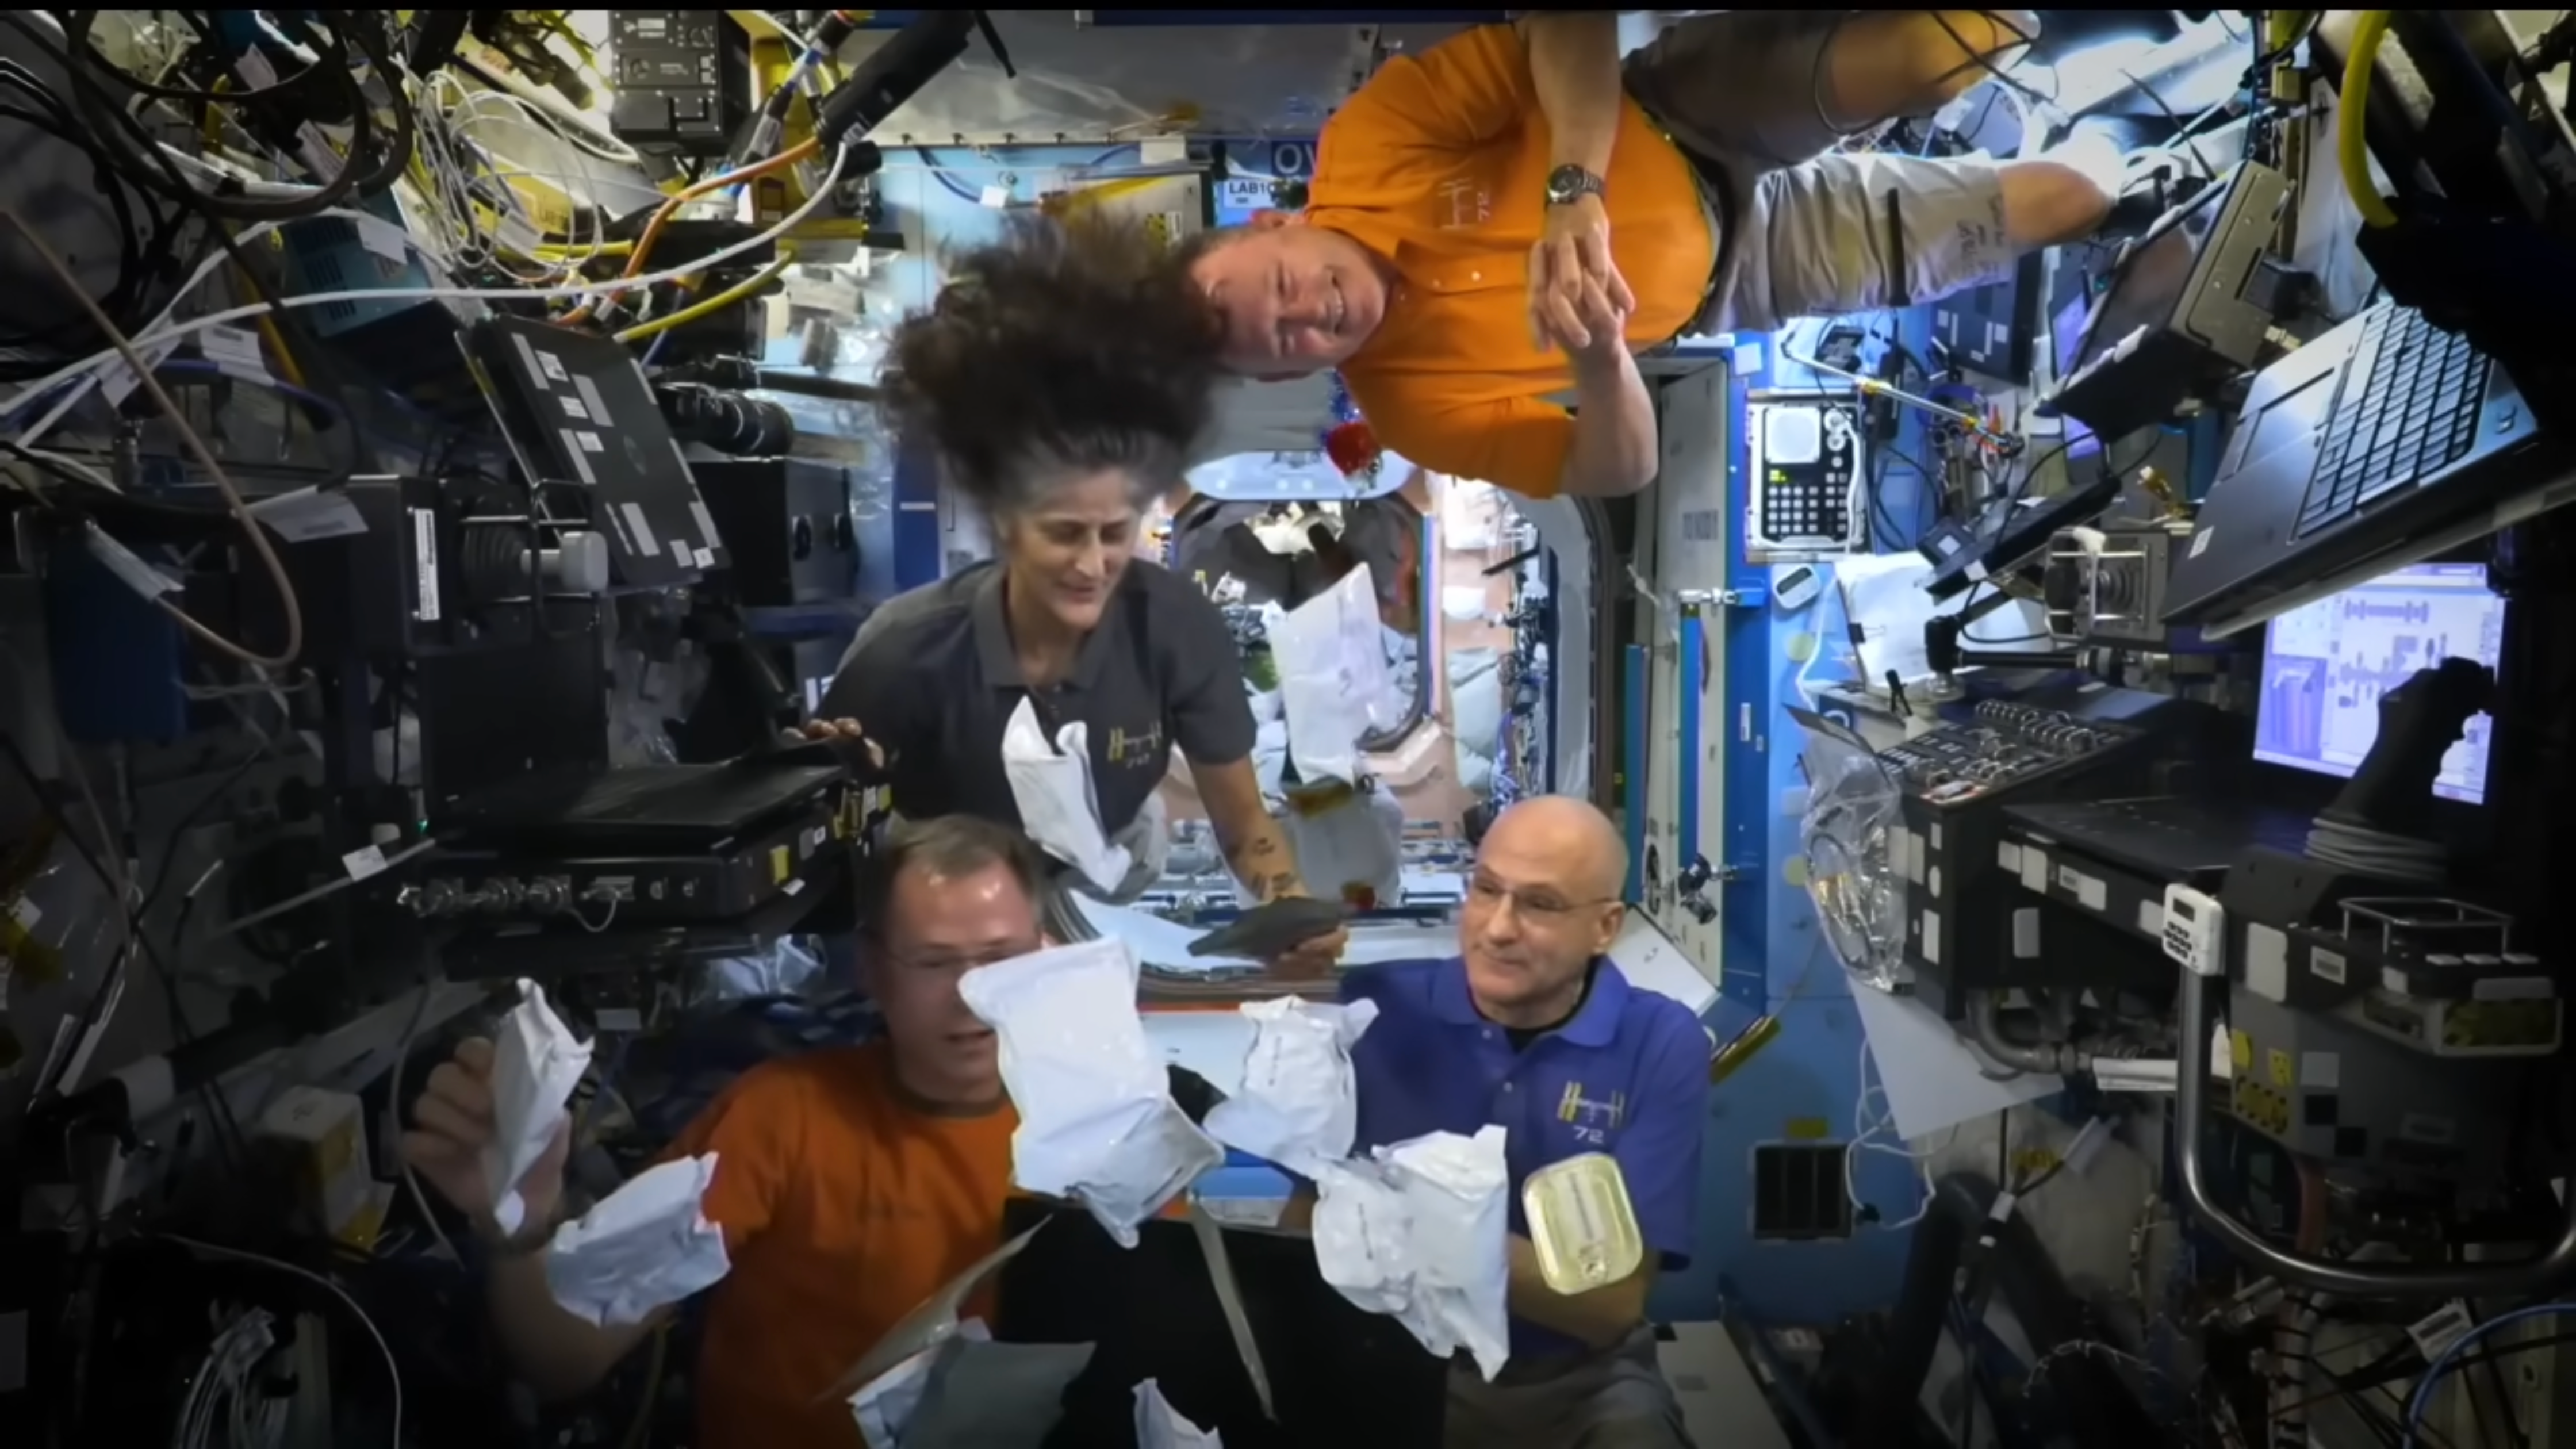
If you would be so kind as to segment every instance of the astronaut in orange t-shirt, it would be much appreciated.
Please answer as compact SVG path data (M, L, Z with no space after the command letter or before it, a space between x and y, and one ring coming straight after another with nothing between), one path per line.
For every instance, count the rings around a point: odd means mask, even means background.
M732 1270L712 1292L697 1384L701 1449L855 1449L863 1441L847 1402L828 1391L893 1325L999 1245L1017 1115L1004 1095L994 1034L965 1008L957 984L971 969L1040 948L1039 867L1032 848L1010 828L960 815L905 826L864 864L860 892L864 984L885 1018L885 1040L768 1062L746 1073L679 1136L671 1155L719 1155L703 1209L725 1232ZM474 1040L431 1074L402 1149L419 1176L479 1225L491 1254L488 1286L497 1330L518 1372L542 1392L569 1397L595 1385L658 1324L599 1329L557 1308L545 1281L543 1251L561 1210L563 1141L518 1186L534 1228L511 1239L491 1231L492 1198L479 1162L490 1128L490 1042Z
M1193 236L1177 257L1223 321L1229 370L1274 381L1336 367L1381 446L1417 465L1533 496L1633 494L1657 475L1661 458L1654 407L1633 356L1685 336L1776 330L1791 320L1923 303L2004 278L2027 252L2153 219L2176 199L2147 165L2090 136L2030 159L1912 156L1850 147L1896 115L1926 115L2011 66L2038 35L2034 12L1845 10L1695 11L1623 58L1616 11L1535 12L1390 59L1323 125L1305 210Z

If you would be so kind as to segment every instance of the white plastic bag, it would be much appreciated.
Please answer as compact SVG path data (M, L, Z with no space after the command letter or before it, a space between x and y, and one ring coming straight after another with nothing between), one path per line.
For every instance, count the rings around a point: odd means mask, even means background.
M1356 1129L1356 1090L1349 1050L1378 1015L1376 1002L1364 1000L1346 1005L1315 1004L1293 996L1242 1003L1240 1013L1253 1023L1254 1035L1244 1063L1241 1088L1209 1111L1205 1127L1218 1141L1312 1179L1324 1168L1348 1158Z
M1222 1449L1222 1441L1214 1431L1201 1429L1171 1406L1161 1392L1157 1380L1148 1378L1135 1386L1136 1438L1138 1449Z
M491 1085L494 1134L483 1150L483 1168L495 1195L494 1218L504 1233L515 1233L525 1222L525 1206L516 1189L521 1179L552 1144L568 1119L566 1104L589 1068L593 1046L577 1039L546 1002L542 988L523 979L521 1003L506 1015L495 1035Z
M1380 788L1330 785L1317 789L1301 787L1288 791L1280 820L1309 891L1324 899L1337 899L1355 910L1393 908L1403 898L1402 839L1404 825L1403 808L1390 792Z
M1138 1225L1154 1216L1205 1171L1223 1160L1223 1151L1171 1099L1167 1064L1147 1039L1135 1004L1140 969L1125 941L1104 938L1024 955L977 969L961 978L960 991L969 1009L997 1033L1003 1082L1021 1118L1013 1139L1014 1181L1027 1192L1079 1201L1123 1247L1136 1246Z
M1386 665L1382 635L1370 571L1363 565L1353 569L1329 589L1269 623L1267 634L1289 730L1290 755L1303 785L1332 780L1356 783L1361 779L1359 740L1374 731L1401 722Z
M703 1199L718 1167L717 1153L666 1161L630 1180L580 1219L563 1224L551 1238L543 1267L556 1304L580 1319L598 1326L641 1324L656 1311L715 1285L730 1271L723 1230L704 1216Z
M1031 700L1024 696L1008 721L1002 745L1002 764L1027 835L1049 854L1073 868L1098 891L1116 893L1133 863L1126 851L1109 843L1101 822L1092 778L1086 726L1080 722L1067 723L1050 742Z
M1489 1381L1508 1359L1507 1167L1504 1128L1488 1125L1472 1138L1442 1132L1376 1150L1372 1158L1324 1167L1316 1176L1319 1192L1311 1227L1321 1276L1362 1310L1394 1316L1437 1358L1467 1349Z

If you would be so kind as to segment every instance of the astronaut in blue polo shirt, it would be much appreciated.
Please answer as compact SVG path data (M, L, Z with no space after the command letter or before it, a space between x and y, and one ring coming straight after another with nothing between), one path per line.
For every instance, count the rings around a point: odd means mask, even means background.
M1702 1135L1709 1104L1709 1040L1689 1010L1672 999L1632 987L1606 955L1622 926L1626 849L1614 824L1586 801L1544 796L1507 809L1484 836L1461 918L1459 957L1357 968L1343 977L1342 999L1376 1001L1381 1015L1354 1048L1361 1150L1438 1131L1471 1134L1490 1123L1505 1127L1511 1179L1511 1360L1491 1384L1462 1358L1452 1366L1445 1439L1453 1449L1668 1449L1689 1444L1677 1403L1659 1368L1645 1307L1655 1273L1685 1263L1693 1251ZM1533 1170L1584 1153L1609 1153L1621 1165L1647 1249L1646 1262L1631 1279L1569 1297L1543 1283L1520 1203L1520 1188Z

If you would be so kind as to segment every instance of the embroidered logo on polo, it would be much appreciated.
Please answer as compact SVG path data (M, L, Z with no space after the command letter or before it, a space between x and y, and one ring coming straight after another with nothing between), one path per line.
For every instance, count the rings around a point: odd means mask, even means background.
M1454 177L1441 183L1438 189L1437 224L1441 229L1458 229L1482 224L1491 220L1491 196L1479 181L1471 177Z
M1613 1091L1605 1099L1588 1096L1584 1085L1578 1081L1569 1081L1561 1095L1557 1111L1558 1120L1569 1125L1578 1140L1593 1146L1606 1146L1608 1135L1623 1126L1625 1114L1625 1094Z
M1112 727L1107 734L1104 757L1109 764L1123 768L1141 768L1157 764L1167 752L1163 728L1159 723L1137 730Z

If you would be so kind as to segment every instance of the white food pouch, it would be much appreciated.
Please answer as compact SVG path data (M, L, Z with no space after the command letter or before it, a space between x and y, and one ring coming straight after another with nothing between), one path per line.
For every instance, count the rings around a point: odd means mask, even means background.
M1354 910L1392 909L1403 900L1403 810L1390 791L1374 786L1355 786L1336 782L1317 787L1300 786L1286 790L1282 826L1309 889L1320 898L1339 900Z
M1324 1166L1348 1159L1356 1128L1357 1101L1349 1048L1377 1016L1377 1003L1365 1000L1347 1005L1317 1004L1292 996L1245 1003L1238 1009L1253 1025L1253 1040L1246 1053L1241 1088L1210 1111L1205 1126L1220 1142L1314 1180Z
M1086 727L1078 722L1068 724L1051 740L1031 699L1024 696L1007 722L1002 745L1002 765L1026 832L1044 851L1077 871L1097 892L1114 893L1121 887L1131 864L1127 851L1109 843L1098 812L1091 774Z
M577 1039L547 1003L541 987L522 980L522 1002L504 1017L495 1035L491 1085L495 1134L484 1150L483 1166L495 1196L494 1223L505 1233L517 1233L525 1224L526 1212L516 1188L568 1120L566 1105L589 1066L593 1046Z
M1029 1192L1081 1202L1121 1246L1135 1247L1138 1227L1224 1158L1221 1147L1190 1121L1170 1096L1167 1065L1145 1036L1135 1001L1140 969L1125 941L1104 938L1020 956L966 973L959 986L967 1007L998 1034L1001 1076L1021 1119L1013 1137L1014 1182Z
M1390 679L1370 571L1362 564L1322 593L1268 623L1267 635L1288 728L1291 757L1302 785L1335 780L1356 784L1361 780L1359 741L1371 732L1401 722L1402 712Z
M1501 1369L1509 1354L1507 1296L1510 1266L1507 1250L1509 1170L1505 1153L1506 1129L1488 1124L1472 1138L1441 1132L1378 1150L1401 1184L1412 1215L1417 1312L1429 1322L1430 1337L1416 1324L1417 1336L1467 1350L1489 1381Z
M562 1225L552 1237L544 1266L549 1287L559 1307L597 1326L629 1326L645 1322L654 1312L717 1284L730 1269L723 1231L704 1215L703 1200L718 1167L717 1153L663 1162L630 1180L580 1219Z
M1155 1379L1146 1379L1135 1387L1136 1419L1136 1441L1139 1449L1222 1449L1221 1439L1214 1431L1203 1430L1175 1410L1163 1396Z

